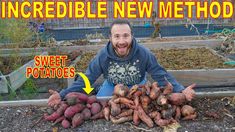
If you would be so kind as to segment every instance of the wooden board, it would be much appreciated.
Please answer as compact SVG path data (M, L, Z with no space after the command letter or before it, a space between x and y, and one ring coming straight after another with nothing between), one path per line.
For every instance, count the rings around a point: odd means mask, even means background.
M195 83L199 86L235 86L235 69L198 69L196 70L168 70L168 72L172 74L177 80L179 82L185 86L187 86L193 83Z
M27 80L26 75L26 68L29 67L34 67L34 60L32 60L22 66L18 69L7 75L8 78L11 86L10 88L14 91L23 85L26 80ZM46 52L44 52L40 55L45 55L49 54Z

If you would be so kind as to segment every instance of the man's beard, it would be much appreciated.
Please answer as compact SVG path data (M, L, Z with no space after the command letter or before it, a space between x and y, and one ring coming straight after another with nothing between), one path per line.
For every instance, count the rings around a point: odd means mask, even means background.
M127 44L127 46L124 46L124 47L123 46L118 46L118 45L116 47L114 47L114 50L115 52L119 57L126 57L129 53L131 48L131 44L129 45ZM124 49L125 48L125 49ZM124 51L125 50L125 51Z

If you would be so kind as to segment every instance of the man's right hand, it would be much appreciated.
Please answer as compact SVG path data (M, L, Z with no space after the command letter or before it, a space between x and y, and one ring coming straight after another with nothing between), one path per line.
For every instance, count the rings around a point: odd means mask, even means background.
M61 98L58 92L53 90L49 90L49 92L51 95L48 100L48 106L51 106L52 107L57 105L60 104L61 100Z

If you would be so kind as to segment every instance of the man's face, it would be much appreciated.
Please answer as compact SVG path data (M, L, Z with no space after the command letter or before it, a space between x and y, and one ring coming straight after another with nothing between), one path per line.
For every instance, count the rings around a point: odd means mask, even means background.
M110 40L113 46L115 51L119 57L124 57L128 55L131 47L132 41L131 29L130 28L128 24L117 24L113 25L113 26L111 30L111 35Z

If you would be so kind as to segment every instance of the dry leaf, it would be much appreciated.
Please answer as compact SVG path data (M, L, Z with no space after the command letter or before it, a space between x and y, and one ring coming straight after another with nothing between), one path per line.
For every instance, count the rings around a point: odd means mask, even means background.
M52 130L54 132L58 132L58 127L53 127Z
M181 127L181 125L177 122L175 123L173 123L163 127L163 129L164 127L163 132L177 132L177 129Z

